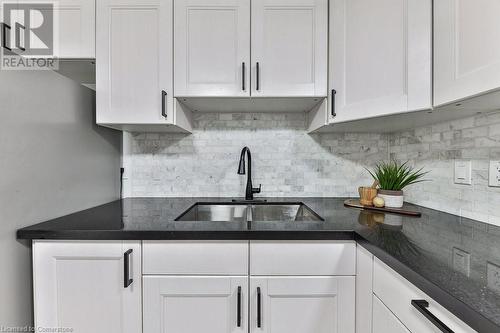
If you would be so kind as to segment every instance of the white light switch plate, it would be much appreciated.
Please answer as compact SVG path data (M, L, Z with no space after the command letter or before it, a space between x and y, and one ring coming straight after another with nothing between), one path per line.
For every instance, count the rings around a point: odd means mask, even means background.
M471 185L472 183L472 178L471 173L472 165L471 161L457 160L455 160L454 175L454 182L457 184L462 184Z
M489 186L496 187L500 187L500 161L490 161L489 172Z

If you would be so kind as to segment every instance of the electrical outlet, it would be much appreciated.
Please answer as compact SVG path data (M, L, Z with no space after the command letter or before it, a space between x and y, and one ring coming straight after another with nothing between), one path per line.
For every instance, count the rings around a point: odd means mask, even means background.
M500 161L490 161L489 172L489 186L496 187L500 187Z
M469 253L458 248L455 247L452 249L453 253L453 268L457 271L462 273L468 277L470 276L470 255Z
M454 171L454 181L456 184L460 184L471 185L472 183L472 162L470 161L459 160L455 160Z
M487 286L492 290L498 293L500 293L500 266L498 266L492 263L488 262L487 263Z

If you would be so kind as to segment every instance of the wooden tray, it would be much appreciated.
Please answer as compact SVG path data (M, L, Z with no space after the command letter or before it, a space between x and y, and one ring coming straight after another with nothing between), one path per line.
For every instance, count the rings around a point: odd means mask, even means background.
M421 217L421 212L408 210L401 208L385 208L387 207L380 208L372 206L365 206L360 203L359 199L349 199L344 201L344 206L348 207L357 208L375 211L390 213L398 214L415 217Z

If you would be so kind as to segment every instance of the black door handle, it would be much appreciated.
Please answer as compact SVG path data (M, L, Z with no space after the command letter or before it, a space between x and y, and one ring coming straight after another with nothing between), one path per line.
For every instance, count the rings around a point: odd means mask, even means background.
M167 118L166 103L167 92L164 90L162 90L162 116L166 118Z
M133 282L133 279L129 277L130 271L130 267L129 269L130 263L130 255L131 255L133 251L131 248L124 253L124 288L126 288L130 286Z
M242 62L242 91L245 91L246 89L246 69L245 62Z
M262 325L261 318L262 320L261 315L261 291L260 287L257 287L257 327L260 328L261 328Z
M241 286L238 286L237 299L237 327L241 327L241 305L242 297L241 290Z
M260 89L260 66L259 62L256 62L256 91L259 91Z
M336 90L334 89L332 89L331 94L331 116L334 117L336 116L335 108L335 104Z
M421 313L432 323L442 332L447 333L455 333L451 329L440 320L433 314L428 310L429 304L426 300L411 300L411 304Z

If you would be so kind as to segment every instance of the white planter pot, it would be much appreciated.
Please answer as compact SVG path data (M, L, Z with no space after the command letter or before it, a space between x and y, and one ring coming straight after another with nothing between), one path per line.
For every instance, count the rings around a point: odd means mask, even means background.
M403 191L395 191L383 190L379 190L378 192L378 196L384 199L385 203L385 207L392 208L402 208L404 200L404 198Z

